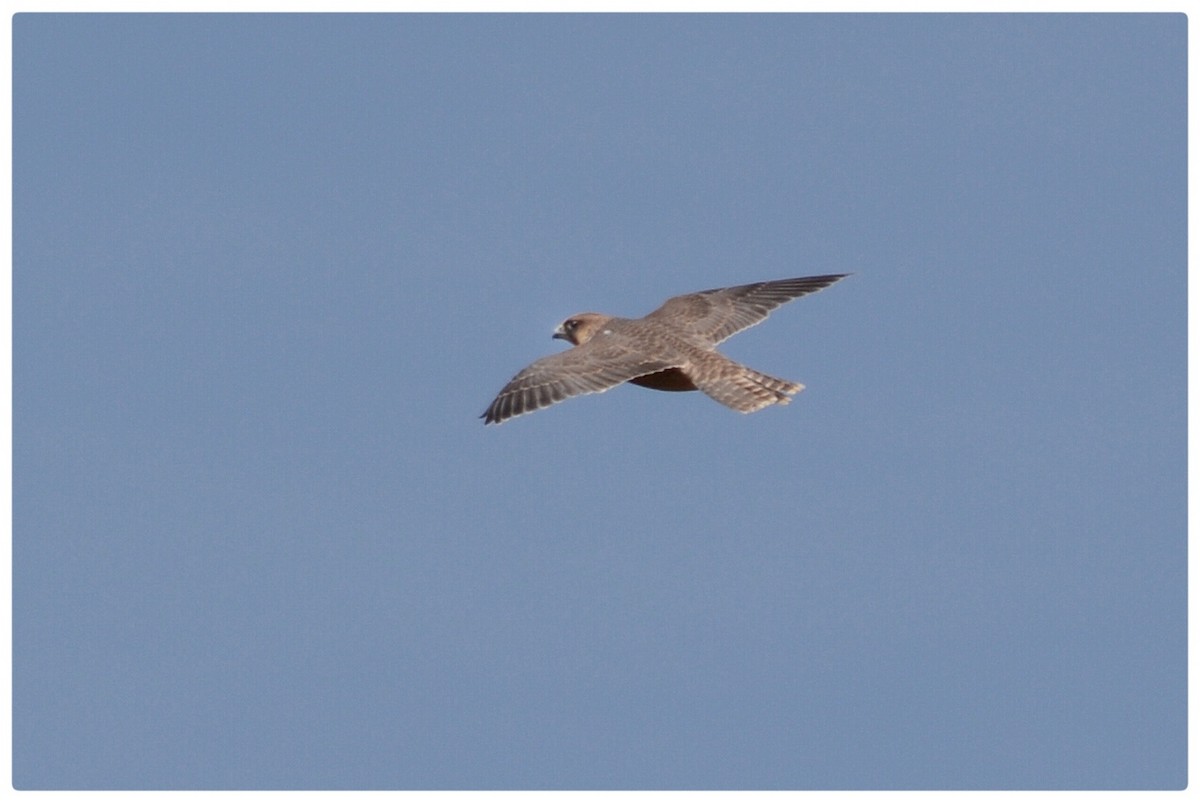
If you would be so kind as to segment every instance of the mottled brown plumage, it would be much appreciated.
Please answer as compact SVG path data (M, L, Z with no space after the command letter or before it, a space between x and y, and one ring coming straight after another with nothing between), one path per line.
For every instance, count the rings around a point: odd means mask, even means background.
M762 321L773 309L787 302L827 287L847 275L839 274L780 280L704 291L675 297L641 319L626 319L589 312L570 317L560 325L552 337L568 340L575 348L537 360L512 378L481 417L491 425L582 394L602 392L624 382L664 391L700 390L722 404L745 414L775 404L786 404L804 385L768 376L733 361L715 351L715 346L734 334Z

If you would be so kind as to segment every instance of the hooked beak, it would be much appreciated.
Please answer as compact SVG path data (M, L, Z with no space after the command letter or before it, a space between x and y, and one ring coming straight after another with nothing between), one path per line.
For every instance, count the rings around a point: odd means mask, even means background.
M552 339L558 339L569 340L569 339L561 323L552 334Z

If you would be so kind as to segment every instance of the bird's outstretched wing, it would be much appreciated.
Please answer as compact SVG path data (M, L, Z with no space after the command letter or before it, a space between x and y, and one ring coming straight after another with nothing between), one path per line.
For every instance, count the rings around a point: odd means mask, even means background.
M787 302L830 286L848 274L834 274L770 281L725 288L720 288L673 297L644 318L671 325L685 335L697 338L711 345L716 345L736 333L763 321L772 310Z
M602 392L631 379L678 366L677 362L645 354L637 342L618 332L600 333L585 344L539 359L515 375L505 386L482 415L486 424L497 423L565 400L574 396Z

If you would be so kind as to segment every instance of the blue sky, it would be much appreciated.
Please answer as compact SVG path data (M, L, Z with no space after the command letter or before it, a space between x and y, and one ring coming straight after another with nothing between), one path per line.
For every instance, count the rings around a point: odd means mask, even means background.
M13 776L17 788L291 788L1176 789L1186 785L1186 19L1183 15L891 16L18 16L14 19L13 168ZM477 417L512 373L563 345L548 336L560 319L586 308L637 317L676 293L774 278L843 272L855 276L789 306L721 347L730 356L809 387L793 404L742 417L701 396L622 387L486 429Z

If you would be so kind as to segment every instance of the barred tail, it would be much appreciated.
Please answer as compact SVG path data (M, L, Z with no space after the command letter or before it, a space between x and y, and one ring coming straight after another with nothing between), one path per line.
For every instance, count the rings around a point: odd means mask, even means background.
M788 404L793 396L804 389L804 385L770 376L730 361L729 366L731 370L723 370L715 376L696 382L698 388L719 403L743 413L751 413L775 404Z

